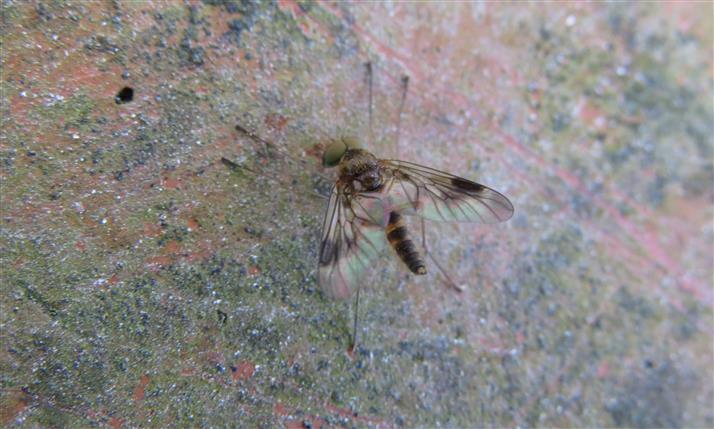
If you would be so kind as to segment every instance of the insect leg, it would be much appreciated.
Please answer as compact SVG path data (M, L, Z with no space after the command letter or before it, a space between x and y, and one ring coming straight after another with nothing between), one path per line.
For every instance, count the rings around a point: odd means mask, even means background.
M261 137L257 134L245 128L242 125L238 124L234 126L237 131L245 135L255 142L260 144L263 146L264 150L263 156L269 157L278 156L284 159L300 165L302 161L297 159L293 156L278 147L276 144ZM222 163L232 169L239 166L231 161L222 159ZM334 179L316 171L314 174L320 177L328 182L332 182ZM253 171L245 167L240 166L242 168L252 172Z
M441 273L445 279L448 287L452 288L461 293L464 289L457 285L450 277L442 266L431 253L428 248L426 244L425 231L425 222L423 218L421 219L422 241L422 246L425 253L431 260L435 265Z
M361 286L361 282L357 288L355 302L354 313L353 335L350 350L354 351L357 344L358 328L359 302L359 298Z
M256 134L246 129L239 124L235 124L235 129L250 138L254 141L263 145L264 150L264 154L267 158L271 156L271 149L277 151L276 145L262 138Z
M399 106L398 113L396 131L396 139L395 137L397 154L396 158L399 158L399 144L401 128L401 122L402 114L408 90L409 76L403 75L401 79L402 88L402 92Z
M242 166L224 157L221 157L221 162L227 167L232 170L244 169L252 173L256 173L248 167Z
M368 88L368 135L369 143L370 147L373 147L374 143L373 126L373 72L371 60L365 63L366 73L365 78Z

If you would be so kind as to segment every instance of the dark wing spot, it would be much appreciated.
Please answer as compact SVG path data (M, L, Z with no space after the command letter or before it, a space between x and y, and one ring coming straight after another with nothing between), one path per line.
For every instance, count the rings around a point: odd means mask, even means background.
M325 240L322 244L320 254L320 265L328 265L332 262L334 255L334 243L330 240Z
M460 178L456 177L451 180L451 184L456 188L469 192L479 192L484 190L485 188L484 186L474 182Z

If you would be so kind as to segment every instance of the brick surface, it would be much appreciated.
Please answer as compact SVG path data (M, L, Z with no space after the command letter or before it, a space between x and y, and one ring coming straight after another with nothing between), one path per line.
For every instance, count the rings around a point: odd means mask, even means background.
M712 154L712 5L707 3L569 4L417 4L206 1L166 2L2 2L1 273L0 424L19 427L596 427L713 427L712 284ZM415 279L390 252L375 266L361 301L361 346L348 353L352 303L327 301L316 284L318 236L334 172L319 165L324 143L338 136L355 136L377 155L419 162L481 182L509 195L517 210L513 219L499 226L426 224L430 248L464 292L450 290L438 270ZM365 62L373 67L373 126L370 134ZM402 76L407 75L409 86L396 142ZM237 125L271 142L266 146L247 137Z

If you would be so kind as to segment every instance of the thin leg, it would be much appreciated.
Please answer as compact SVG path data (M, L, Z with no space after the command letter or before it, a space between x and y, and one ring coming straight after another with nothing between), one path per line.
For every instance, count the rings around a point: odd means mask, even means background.
M265 156L270 157L271 155L271 148L277 152L277 148L273 143L266 140L262 138L258 135L246 129L238 123L235 127L236 130L246 135L255 141L263 145L265 152Z
M402 91L398 113L396 133L396 144L397 154L396 158L399 158L399 144L401 128L401 124L402 114L408 90L409 77L405 75L401 79L402 87Z
M459 292L463 292L463 289L454 282L447 273L446 271L431 253L428 249L426 244L425 231L425 223L423 218L421 219L422 239L422 246L426 255L428 256L439 270L446 280L447 285L455 290Z
M358 329L359 299L361 284L357 288L355 302L354 313L353 336L351 346L351 350L354 351L356 347L357 343Z
M221 157L221 161L224 165L232 170L244 169L252 173L256 173L251 169L247 167L243 166L242 166L224 157Z
M233 171L241 170L245 170L254 174L257 174L257 172L245 166L236 163L224 157L221 157L221 163ZM312 197L318 198L324 200L329 200L330 197L320 194L314 190L309 193ZM281 178L277 180L283 181L284 179Z
M371 60L365 63L366 71L366 75L365 77L367 82L368 88L368 138L370 147L374 147L373 122L373 72Z
M257 134L248 130L239 124L235 125L236 130L242 133L263 146L264 150L263 155L270 158L277 156L281 157L299 164L300 161L288 153L279 149L277 145L261 137ZM232 169L239 166L231 161L224 158L221 160L225 165ZM333 182L334 178L330 177L316 171L314 174L329 182ZM240 166L242 168L252 172L254 172L246 167Z

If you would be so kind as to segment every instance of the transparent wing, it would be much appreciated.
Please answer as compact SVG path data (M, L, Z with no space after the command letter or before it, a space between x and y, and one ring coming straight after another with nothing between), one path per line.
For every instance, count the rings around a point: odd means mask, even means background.
M364 277L365 271L387 246L385 231L385 218L380 194L364 193L348 197L339 186L335 186L332 191L323 225L319 257L319 282L322 289L330 298L343 299L350 297Z
M385 191L389 200L388 204L406 215L416 215L429 220L452 222L477 222L489 224L506 221L513 216L514 210L512 203L502 194L486 186L434 169L409 162L394 160L381 160L382 165L391 177Z

